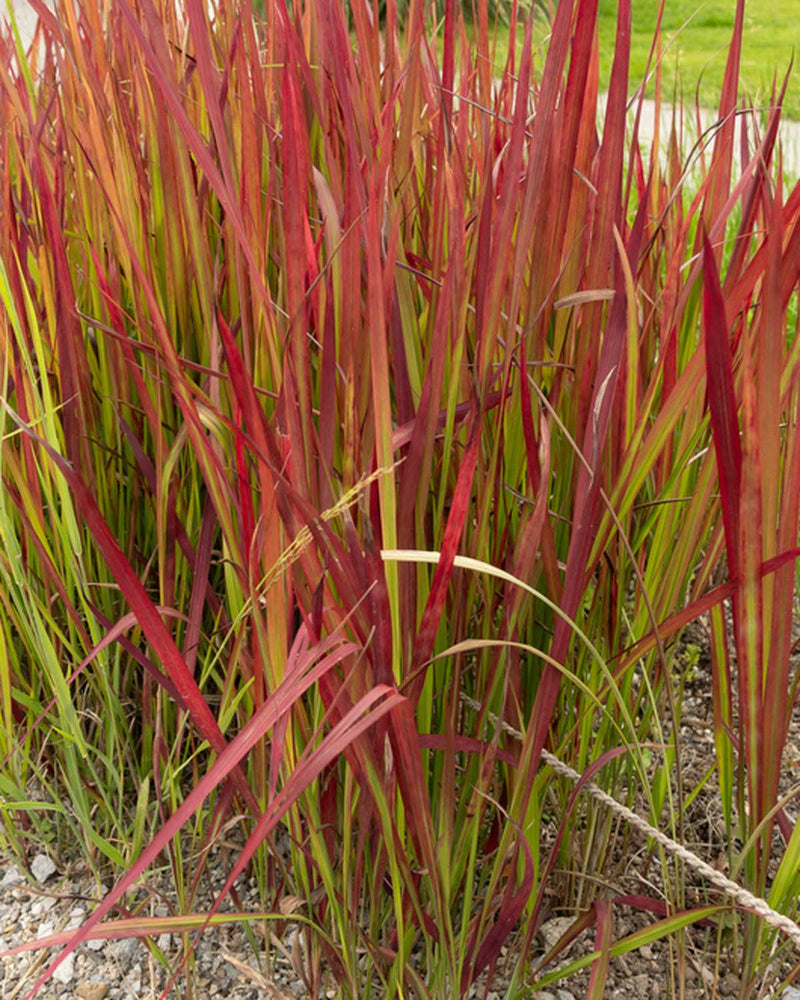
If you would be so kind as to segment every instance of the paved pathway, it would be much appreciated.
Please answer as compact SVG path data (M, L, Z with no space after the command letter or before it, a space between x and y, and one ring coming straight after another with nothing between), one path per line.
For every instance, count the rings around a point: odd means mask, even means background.
M27 0L12 0L15 17L23 43L27 47L32 39L36 25L37 17ZM0 0L0 19L4 29L8 20L6 0Z
M793 185L800 176L800 122L789 119L782 119L779 133L783 156L785 182ZM643 103L639 129L639 138L643 151L648 150L654 136L656 113L654 100L646 99ZM694 109L684 108L684 127L683 146L687 152L695 145L698 135ZM672 105L662 104L660 119L660 145L663 153L670 134L675 109ZM704 133L716 122L717 114L709 109L701 109L701 129ZM739 165L740 138L744 115L737 115L737 124L734 169L734 178ZM750 149L754 149L752 116L748 116L747 126ZM601 123L605 107L605 95L600 95L598 119ZM636 110L634 106L629 113L629 121L632 128ZM766 120L758 122L761 136L765 125ZM713 143L713 131L706 136L706 142Z

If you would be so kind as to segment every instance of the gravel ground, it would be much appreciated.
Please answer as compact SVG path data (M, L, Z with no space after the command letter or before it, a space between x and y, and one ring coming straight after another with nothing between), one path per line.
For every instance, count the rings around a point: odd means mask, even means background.
M60 873L49 858L41 853L30 863L34 879L27 878L16 865L6 860L0 868L0 952L62 930L78 927L90 913L98 890L91 876ZM43 998L79 998L83 1000L148 1000L159 996L168 983L168 974L143 942L135 938L116 940L87 941L57 969L51 981L36 996ZM293 998L306 995L306 989L291 965L293 931L286 933L286 956L278 954L270 977L260 971L242 930L233 924L209 930L199 941L193 978L197 996L253 1000L264 997ZM0 968L0 997L4 1000L24 997L56 952L49 950L2 958ZM149 899L144 910L149 915L166 917L169 911L160 894L170 897L167 876L155 892L148 882ZM162 933L156 943L174 968L178 965L182 946L181 937ZM244 907L258 910L255 887L244 882L239 890ZM170 990L171 998L184 995L182 978L177 989Z
M256 958L240 926L233 923L205 932L198 945L192 979L193 997L239 1000L292 1000L310 995L299 972L303 953L296 925L288 924L279 943L273 939L269 972ZM96 884L88 873L62 872L42 853L31 861L31 879L9 860L0 861L0 951L82 924L92 909L92 900L97 898ZM86 941L57 971L36 996L42 1000L157 1000L167 985L169 975L142 941L133 939ZM611 961L605 996L622 1000L667 1000L674 957L662 941ZM47 950L0 958L0 999L22 1000L56 952ZM733 973L718 973L716 989L708 955L690 945L685 999L736 997L741 983ZM146 881L136 900L147 915L168 916L169 874ZM530 1000L573 1000L586 994L589 970L533 995ZM507 1000L506 988L516 955L512 944L487 996L482 983L471 990L468 997ZM556 915L545 922L536 940L536 956L552 948L573 920ZM615 911L614 937L618 940L650 922L648 916L621 908ZM156 942L174 970L180 963L182 939L163 933ZM250 912L260 908L255 883L242 878L238 887L243 907ZM586 931L562 957L562 964L592 950L593 935ZM205 898L198 898L197 911L208 907L212 891L220 888L225 874L221 865ZM170 1000L188 996L183 976L168 993ZM319 1000L330 1000L337 995L333 984L323 985ZM800 993L785 992L781 1000L800 1000ZM264 924L252 924L257 936Z
M296 925L287 925L280 942L273 941L269 974L257 961L240 925L232 924L206 931L198 945L192 979L195 997L242 1000L293 1000L310 995L298 970L303 960ZM98 891L92 875L60 872L47 855L39 854L31 861L31 879L9 860L0 861L0 951L80 925L90 913ZM36 996L42 1000L157 1000L168 983L168 974L142 941L133 939L86 941L57 971ZM634 955L615 962L607 983L607 996L629 1000L658 1000L668 995L668 953L645 947ZM16 1000L25 996L57 951L45 950L0 958L0 999ZM166 917L168 910L165 900L171 897L169 875L146 881L143 913ZM508 983L516 956L512 944L487 995L484 982L471 989L468 997L506 1000ZM585 975L532 995L531 1000L573 1000L586 992L587 979ZM543 924L536 942L537 956L554 945L572 920L554 916ZM174 969L180 964L182 942L180 937L163 933L156 942ZM255 884L242 879L238 888L243 907L250 912L260 907ZM592 935L586 932L564 955L564 962L592 950ZM169 999L187 996L184 977L169 992ZM332 984L323 987L319 997L329 1000L337 995ZM211 889L195 908L200 912L210 904ZM223 870L221 865L218 878L212 876L213 890L222 886ZM618 921L616 925L622 934L634 928ZM263 925L252 924L257 934ZM701 994L689 993L689 1000Z
M298 969L302 964L303 949L294 923L287 926L280 941L272 940L270 972L257 960L239 924L229 924L205 932L198 943L192 979L195 998L225 997L233 1000L293 1000L310 995ZM0 952L60 931L76 928L89 916L98 891L92 875L60 872L48 855L38 854L30 864L32 879L8 859L0 860ZM87 941L55 971L53 978L36 995L41 1000L156 1000L167 986L169 975L139 938ZM0 958L0 1000L22 1000L57 951L49 949ZM170 876L166 874L160 878L145 880L145 888L136 901L148 898L142 912L155 916L168 916L166 900L172 896ZM156 942L173 969L179 966L182 953L181 937L163 933ZM244 910L258 911L259 901L254 881L242 879L237 887ZM559 938L565 921L557 917L543 926L540 944L549 946ZM575 995L565 988L533 995L535 1000L575 1000ZM505 998L508 979L501 970L486 1000ZM167 996L177 998L186 996L186 980L182 975ZM657 991L625 993L633 1000L659 996ZM211 889L198 900L196 910L203 911L210 905ZM220 889L225 877L222 865L217 876L212 876L212 890ZM330 1000L337 994L332 984L323 987L319 997ZM483 987L472 988L469 997L485 996ZM257 936L263 924L252 923Z

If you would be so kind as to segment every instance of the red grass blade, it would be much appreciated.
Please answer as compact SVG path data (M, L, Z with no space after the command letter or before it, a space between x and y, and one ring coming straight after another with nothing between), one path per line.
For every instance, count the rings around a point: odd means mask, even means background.
M739 520L742 455L733 378L732 360L725 306L721 291L714 255L707 236L704 245L703 265L704 279L703 314L708 395L720 483L722 510L727 546L730 578L736 579L739 573Z

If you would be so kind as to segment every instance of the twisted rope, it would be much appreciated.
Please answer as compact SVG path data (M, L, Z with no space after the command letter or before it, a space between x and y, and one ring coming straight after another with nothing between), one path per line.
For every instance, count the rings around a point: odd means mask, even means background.
M678 858L724 892L742 906L756 913L771 926L787 934L800 952L800 926L788 917L772 909L763 898L756 896L709 865L691 851L649 824L629 808L620 803L593 782L586 782L582 788L643 834L656 840L664 849ZM579 773L561 761L551 753L542 748L541 754L546 763L557 773L576 784L582 779ZM487 716L494 725L500 724L502 730L519 741L525 740L523 734L487 711ZM461 693L461 701L476 712L483 713L483 705Z

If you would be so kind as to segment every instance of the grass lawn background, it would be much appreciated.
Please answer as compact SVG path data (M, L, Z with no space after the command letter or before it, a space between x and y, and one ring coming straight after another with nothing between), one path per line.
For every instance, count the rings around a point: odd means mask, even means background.
M665 96L671 95L674 81L685 100L693 100L698 82L701 104L712 107L718 102L735 16L736 0L718 0L699 6L695 0L668 0L662 24L664 46L675 37L663 60ZM793 48L800 50L800 9L797 0L747 0L740 79L745 94L754 104L767 105L775 73L781 82L792 60ZM632 92L643 78L656 23L657 0L632 0L631 87ZM617 0L599 0L600 71L602 88L607 88L612 63L617 11ZM792 72L784 106L787 116L800 120L800 73L796 66ZM540 40L546 40L547 26L542 18ZM499 57L505 57L507 38L499 48ZM652 82L647 93L652 96Z

